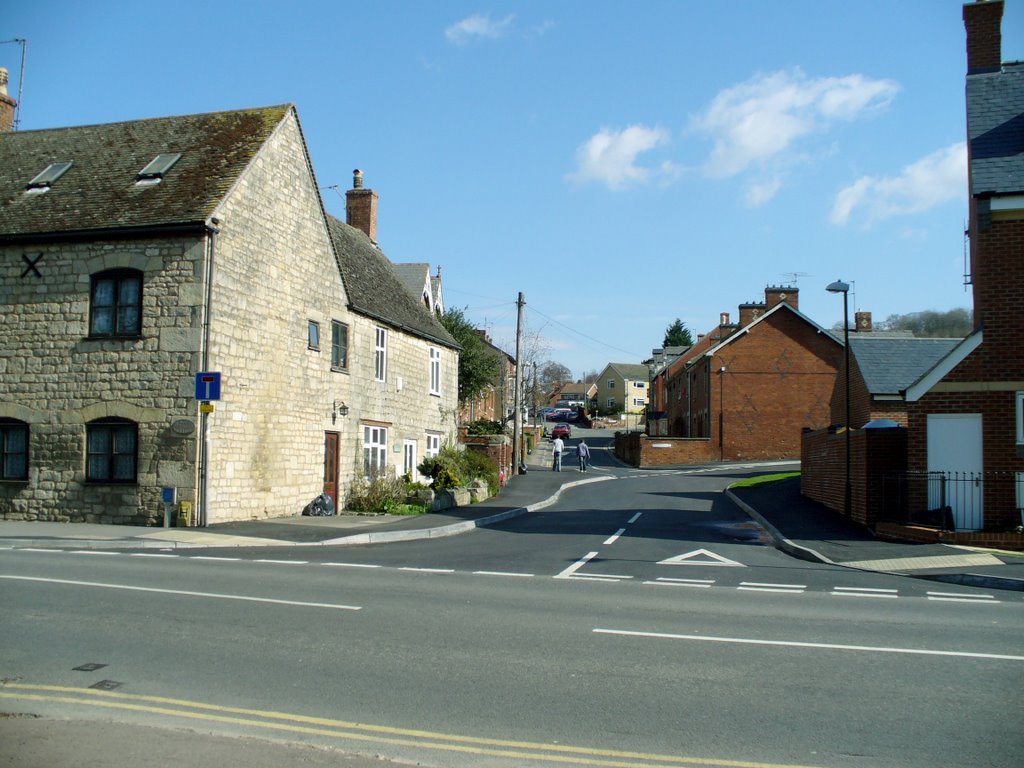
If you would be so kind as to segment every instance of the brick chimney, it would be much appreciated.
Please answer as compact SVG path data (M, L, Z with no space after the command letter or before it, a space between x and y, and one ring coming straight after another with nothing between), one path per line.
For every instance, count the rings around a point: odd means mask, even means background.
M13 130L14 119L17 102L8 95L7 87L9 78L8 70L0 66L0 132L9 132Z
M748 302L739 305L739 326L745 327L762 315L766 310L764 303Z
M353 188L346 193L346 223L363 231L372 241L376 243L377 212L378 196L373 190L363 188L363 176L361 170L357 169L353 171Z
M966 28L967 46L967 62L968 74L999 71L1001 64L1001 23L1004 7L1003 0L978 0L963 6L963 20Z
M857 311L855 314L855 330L858 332L870 332L873 330L872 319L872 313L867 311Z
M766 310L771 310L777 305L784 302L788 304L794 309L798 309L798 288L789 286L768 286L765 290L765 298Z

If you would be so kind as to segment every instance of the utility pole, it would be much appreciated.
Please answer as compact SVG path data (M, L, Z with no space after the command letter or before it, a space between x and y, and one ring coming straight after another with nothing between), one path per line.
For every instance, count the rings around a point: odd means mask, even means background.
M523 310L525 303L524 294L519 292L517 302L516 360L516 366L514 384L514 405L513 450L513 473L519 474L522 459L521 454L521 435L522 431L521 414L522 371L520 353L521 347L523 316Z

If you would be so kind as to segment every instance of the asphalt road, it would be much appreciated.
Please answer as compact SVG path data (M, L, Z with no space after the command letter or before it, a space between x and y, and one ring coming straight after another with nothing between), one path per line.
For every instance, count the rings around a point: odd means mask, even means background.
M275 765L343 764L330 748L372 763L378 757L430 766L671 765L794 766L1017 766L1023 744L1013 715L1024 675L1024 602L968 588L936 589L936 585L803 563L764 545L761 535L716 492L733 478L678 473L635 477L629 471L606 471L618 477L575 488L550 509L449 539L346 549L188 555L147 552L99 553L0 551L0 711L70 719L66 732L48 719L0 719L2 737L9 765L28 765L33 750L48 745L82 759L84 744L115 728L133 728L130 744L151 746L144 759L108 763L172 764L186 766L208 746L243 758L256 741L220 741L223 736L293 742ZM41 740L37 731L49 727L55 737ZM109 757L119 740L107 737Z

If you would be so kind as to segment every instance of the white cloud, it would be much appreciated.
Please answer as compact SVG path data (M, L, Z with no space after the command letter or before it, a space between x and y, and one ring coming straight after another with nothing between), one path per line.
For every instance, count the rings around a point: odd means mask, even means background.
M846 225L855 211L862 209L866 226L877 220L904 215L916 214L953 199L961 198L965 194L967 182L967 166L966 143L960 142L937 151L903 168L898 176L877 178L869 176L861 177L837 194L830 218L833 224Z
M652 176L652 170L636 165L637 158L640 154L668 141L668 133L663 129L634 125L617 132L604 128L577 149L577 170L568 177L577 183L600 182L615 190L631 182L644 182Z
M745 194L745 200L748 206L753 207L757 207L771 200L776 194L781 186L781 180L776 177L766 182L751 184L748 188Z
M445 31L445 36L449 42L458 45L465 45L475 40L482 39L497 39L504 36L508 31L514 19L514 15L509 15L502 19L493 19L489 16L479 15L473 15L451 25Z
M727 177L741 173L753 165L762 165L790 149L796 140L812 132L824 130L836 121L853 121L867 113L884 109L898 91L898 86L891 80L872 80L856 74L844 77L809 78L799 69L758 76L719 93L705 111L691 120L691 129L714 139L714 147L704 170L708 176Z

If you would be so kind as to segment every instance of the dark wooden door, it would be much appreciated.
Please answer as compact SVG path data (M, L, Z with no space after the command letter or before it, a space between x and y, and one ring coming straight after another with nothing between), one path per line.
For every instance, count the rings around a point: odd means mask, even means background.
M331 499L336 510L340 511L341 507L338 497L339 449L340 435L336 432L325 432L325 440L324 481L323 490Z

